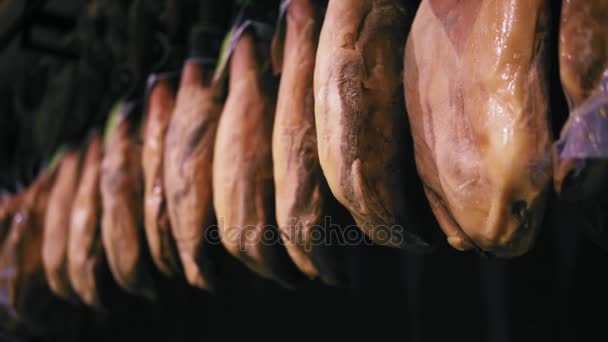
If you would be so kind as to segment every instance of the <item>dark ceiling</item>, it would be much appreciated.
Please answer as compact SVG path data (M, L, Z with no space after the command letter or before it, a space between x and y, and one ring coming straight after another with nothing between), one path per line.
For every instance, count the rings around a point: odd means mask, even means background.
M45 157L40 151L42 146L49 146L48 140L38 139L40 129L50 131L49 122L59 122L61 115L54 114L49 116L49 121L41 121L40 128L35 128L34 112L21 112L16 110L15 95L22 85L27 85L28 89L40 90L44 88L44 75L38 72L42 60L58 61L52 55L34 47L39 45L30 42L56 45L64 40L70 33L64 29L59 31L39 22L41 16L25 16L24 13L35 13L30 8L36 8L39 13L49 13L56 18L66 18L77 19L88 0L0 0L0 167L0 192L6 187L14 189L15 178L26 184ZM34 107L40 102L40 96L33 96ZM28 36L24 27L32 27ZM26 26L22 23L32 23Z
M23 47L21 43L22 34L13 35L11 39L6 45L0 46L0 78L2 81L0 84L0 93L6 94L28 66L35 62L43 54ZM0 37L3 37L8 29L17 21L24 10L28 1L20 0L0 0ZM87 0L47 0L43 9L70 17L77 17ZM36 36L42 39L47 40L57 39L56 35L44 30L39 29L35 31Z

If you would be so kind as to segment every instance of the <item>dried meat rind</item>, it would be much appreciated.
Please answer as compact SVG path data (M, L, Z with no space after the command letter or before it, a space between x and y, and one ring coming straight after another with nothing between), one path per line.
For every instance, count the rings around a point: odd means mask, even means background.
M213 198L221 241L231 255L236 257L252 270L263 277L272 278L287 284L293 281L297 272L284 249L276 226L272 156L272 130L274 117L276 94L276 85L271 75L268 52L268 46L255 26L245 22L234 38L234 51L230 59L229 93L218 125L213 164Z
M198 59L192 59L185 63L182 72L182 77L177 94L175 107L165 141L164 170L164 182L167 205L172 230L186 278L191 285L208 289L212 271L207 251L209 242L207 236L209 229L215 222L212 191L212 164L217 124L222 110L222 104L217 92L217 86L210 81L214 67Z
M165 149L165 139L175 104L175 94L169 82L168 75L152 75L153 80L149 79L148 109L143 140L142 165L143 169L145 198L144 199L144 220L147 240L152 258L158 269L166 276L172 276L181 272L181 268L175 242L171 230L166 201L166 193L164 185L163 164Z
M102 207L101 230L103 244L112 274L119 286L131 293L150 299L155 299L156 291L151 274L150 262L146 244L143 223L143 201L144 197L141 161L141 142L139 138L137 128L127 115L129 108L128 104L122 104L122 114L118 117L115 130L108 137L105 145L101 173L101 191Z
M50 194L47 212L45 216L42 255L46 276L51 290L60 297L69 300L75 296L68 275L68 243L70 232L70 216L79 180L81 167L81 153L77 150L70 150L63 154L57 168L56 179Z
M411 4L407 2L386 0L330 0L319 41L314 78L315 113L319 159L330 188L335 197L348 209L361 229L380 245L406 248L413 251L429 251L434 243L435 231L418 221L418 214L412 205L417 199L411 195L411 181L407 177L412 157L407 135L408 128L403 97L402 71L403 67L403 51L410 23L414 15Z
M107 265L101 239L101 212L102 208L100 186L101 163L103 158L103 148L100 134L95 133L91 138L85 155L81 177L76 192L74 202L70 216L70 231L68 245L68 272L73 289L85 304L96 308L101 308L102 279L107 271Z

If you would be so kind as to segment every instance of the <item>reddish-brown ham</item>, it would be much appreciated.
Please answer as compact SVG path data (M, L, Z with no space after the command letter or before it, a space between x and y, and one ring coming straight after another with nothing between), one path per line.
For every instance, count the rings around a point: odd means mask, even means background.
M272 148L277 222L290 257L302 272L313 278L319 276L319 270L312 260L311 255L313 244L313 230L321 229L323 205L328 195L324 178L319 164L314 117L313 76L316 50L323 13L323 8L318 8L313 0L291 0L286 15L286 28L285 37L275 37L273 56L280 56L275 63L281 72L281 78L277 102L273 134ZM276 40L285 38L280 42Z
M608 169L608 28L605 21L608 14L608 2L601 0L564 0L562 6L559 45L559 54L560 76L563 88L570 104L570 116L561 133L561 138L557 145L557 154L554 185L558 191L564 190L565 197L588 198L603 192L606 183L605 176Z
M50 171L44 171L33 184L23 191L22 200L14 215L10 231L1 248L0 263L0 270L5 273L5 277L0 278L2 282L0 286L6 289L8 293L8 301L11 308L18 316L21 321L36 321L48 316L52 299L52 294L46 281L42 257L42 243L43 239L45 214L47 210L49 196L54 180L54 173Z
M79 184L76 191L74 202L70 216L70 231L68 243L68 275L75 292L85 304L99 308L101 304L100 296L103 270L107 267L101 238L101 205L100 180L101 164L103 156L103 148L100 134L96 133L92 136L87 148Z
M102 240L112 274L119 286L132 293L151 299L155 297L155 290L150 273L149 262L147 258L143 222L143 176L141 162L141 151L142 147L138 137L138 131L128 117L120 117L115 130L110 136L106 142L101 172L101 185L102 211L101 226Z
M207 257L208 242L207 237L208 229L215 222L212 193L212 172L213 150L217 125L222 108L221 100L217 95L219 87L212 81L213 68L195 59L184 63L181 81L177 95L175 107L165 142L164 171L164 182L167 204L172 230L186 278L190 284L203 288L209 287L209 261Z
M276 227L274 196L272 153L272 131L275 109L276 89L269 77L268 53L251 29L247 29L238 39L230 64L229 92L218 127L213 164L213 199L221 239L228 252L238 258L252 270L262 276L289 282L295 269L281 244Z
M59 163L55 182L51 191L45 221L42 255L46 276L51 290L61 298L68 299L74 296L73 290L68 277L68 243L70 232L70 216L80 175L81 165L81 153L77 150L70 150L63 154Z
M143 174L145 183L144 216L146 236L152 259L159 270L168 277L180 272L179 256L171 230L167 206L163 175L163 162L165 150L165 138L174 108L175 102L175 95L167 79L159 79L152 86L149 96L142 157Z

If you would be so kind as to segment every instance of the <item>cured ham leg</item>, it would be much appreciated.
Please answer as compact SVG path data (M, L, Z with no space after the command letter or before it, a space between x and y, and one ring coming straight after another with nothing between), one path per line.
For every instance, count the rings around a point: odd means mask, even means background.
M209 287L209 261L206 255L208 229L215 221L212 192L212 172L213 150L217 125L222 108L222 104L216 95L217 87L212 81L213 67L194 59L184 63L181 81L177 95L175 108L167 134L165 145L164 180L167 203L173 233L187 280L192 285L203 288Z
M165 138L174 108L175 102L175 95L166 77L154 75L149 84L150 90L142 156L143 177L145 182L144 189L145 193L144 206L145 228L148 245L155 265L164 275L171 276L180 272L179 258L175 241L172 235L166 201L166 194L163 177L163 162L165 150Z
M319 159L321 167L333 194L350 212L357 223L376 243L394 247L402 247L417 251L427 251L432 247L434 231L416 222L418 215L412 206L408 184L409 180L405 177L408 160L413 159L407 144L407 127L402 84L403 52L409 24L414 14L412 2L389 0L330 0L319 40L314 77L315 118Z
M8 236L13 220L13 218L20 205L21 200L23 196L21 193L14 195L5 194L0 195L0 247L4 242L5 238Z
M544 214L545 194L551 179L551 136L548 121L548 103L545 74L545 51L548 23L547 3L543 0L483 0L454 1L424 0L421 5L414 21L406 49L404 73L406 102L414 140L417 167L433 210L451 245L460 250L476 247L502 257L521 255L531 247Z
M344 230L331 232L330 228L340 229L352 224L350 215L337 201L330 192L319 163L314 113L313 77L318 39L326 7L318 1L310 0L285 0L284 26L278 30L273 41L273 62L281 74L273 132L273 141L272 145L276 211L277 222L286 248L289 255L300 271L312 278L318 277L324 282L331 285L344 286L348 281L348 257L352 255L353 251L330 241L331 234L340 234Z
M262 276L289 283L296 271L282 245L275 224L273 173L272 156L272 131L275 108L275 86L269 76L269 67L262 64L268 56L264 54L263 45L252 29L246 29L237 39L235 49L230 61L229 92L219 124L215 146L213 165L213 199L221 240L228 252L236 257L252 270Z
M320 275L309 254L313 248L311 239L314 229L319 229L322 222L322 208L328 194L324 190L324 180L318 158L314 114L313 77L316 50L322 17L321 9L315 7L313 0L293 0L289 2L286 17L286 30L284 42L276 40L283 38L276 37L272 44L285 46L273 46L275 55L280 56L281 62L275 60L275 67L281 68L281 78L277 102L272 147L277 222L290 257L301 271L312 278Z
M608 170L608 28L604 20L608 15L608 2L599 0L586 1L576 0L564 0L562 6L559 42L559 62L561 83L569 103L570 116L561 133L561 138L555 145L555 154L554 185L563 200L559 211L561 222L569 226L582 228L593 241L608 250L608 226L605 219L608 206L608 199L605 195L608 185L606 178Z
M0 286L6 289L8 293L8 301L11 308L20 320L36 322L48 315L52 300L52 294L46 281L42 257L42 248L45 214L47 210L48 201L55 177L54 173L46 170L30 187L26 189L19 207L15 212L10 230L1 249L0 268L5 276L1 278L2 282Z
M212 181L212 164L217 125L222 110L224 95L223 83L213 79L216 61L218 57L231 3L211 0L196 1L197 11L197 20L190 28L189 51L190 58L183 63L181 78L177 94L175 106L166 137L164 163L164 182L168 212L181 263L188 283L199 288L214 289L216 260L209 239L212 234L218 232L214 227L216 221L213 208ZM193 13L183 13L187 17Z
M68 243L70 232L70 216L79 180L81 167L81 158L80 151L74 150L65 152L58 166L56 179L50 194L47 212L45 216L45 223L42 250L42 256L46 275L50 288L55 294L64 299L70 299L75 296L68 275Z
M91 137L84 160L80 182L77 188L70 216L70 231L68 243L68 274L73 288L76 293L85 304L97 308L101 307L101 292L102 276L107 268L101 237L101 204L100 182L101 164L103 156L103 148L100 134L96 133Z
M561 133L561 139L556 144L558 155L556 162L555 183L556 189L563 192L564 196L572 199L590 197L598 194L605 189L605 176L608 168L608 29L605 19L608 14L608 2L600 0L564 0L562 7L559 46L560 75L563 88L570 105L570 117Z
M143 177L141 163L141 145L138 141L136 127L122 111L115 130L109 137L106 143L101 172L101 183L102 215L101 224L102 240L112 274L118 285L129 292L150 299L155 298L155 290L150 273L146 251L143 223ZM122 104L122 110L126 111L127 104Z

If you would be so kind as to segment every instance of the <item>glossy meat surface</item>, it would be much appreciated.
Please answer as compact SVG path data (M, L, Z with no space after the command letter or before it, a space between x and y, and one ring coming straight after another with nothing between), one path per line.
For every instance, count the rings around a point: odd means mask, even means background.
M430 203L451 245L460 250L476 247L500 256L522 255L531 247L543 217L546 191L551 178L550 132L548 122L548 101L544 71L548 15L545 0L481 1L477 0L455 1L424 0L421 5L412 27L406 48L404 73L406 101L415 145L417 167Z

